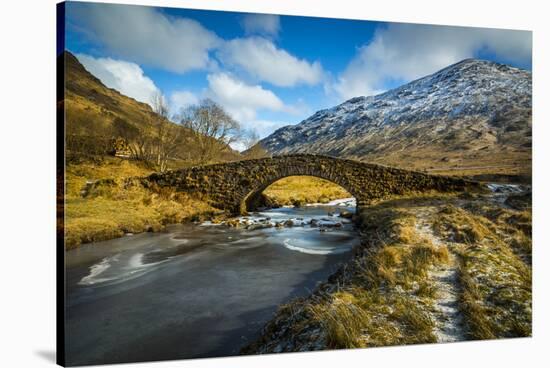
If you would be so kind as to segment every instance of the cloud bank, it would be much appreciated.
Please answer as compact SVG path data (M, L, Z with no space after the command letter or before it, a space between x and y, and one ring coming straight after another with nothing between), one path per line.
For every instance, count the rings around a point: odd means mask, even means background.
M235 68L260 81L267 82L277 86L290 87L300 84L314 85L320 82L323 75L323 69L319 62L311 62L299 58L276 46L272 41L265 37L276 36L280 28L279 17L275 15L257 14L244 15L241 23L248 37L229 40L222 39L193 19L168 16L157 9L150 7L109 4L70 3L68 12L71 23L85 36L119 58L181 74L194 70L204 70L211 72L219 69L219 62L211 55L215 50L225 67Z
M162 68L172 72L181 73L198 69L207 69L215 66L215 62L209 57L209 51L218 46L221 41L216 34L203 27L200 23L192 19L177 17L168 17L156 9L151 7L109 4L71 3L69 9L71 19L86 27L88 36L99 42L113 54L121 58L147 65Z
M84 54L77 54L76 56L86 69L108 87L113 88L125 95L133 98L141 102L150 103L152 95L160 91L152 80L146 76L140 66L134 63L110 58L97 58Z
M371 95L384 91L389 81L406 82L429 74L466 58L476 57L480 51L488 52L513 62L531 62L531 32L521 31L422 25L394 23L377 30L371 42L359 48L355 56L338 78L335 88L341 98L348 99L356 96Z
M323 70L321 65L318 61L311 63L306 60L297 58L286 51L278 48L269 40L259 37L234 39L225 43L220 49L219 56L223 64L243 70L258 80L265 81L277 86L284 87L290 87L301 84L314 85L321 82L323 75Z

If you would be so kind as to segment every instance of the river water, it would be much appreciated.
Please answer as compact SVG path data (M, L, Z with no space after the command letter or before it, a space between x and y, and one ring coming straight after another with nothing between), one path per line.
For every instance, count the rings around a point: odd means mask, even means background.
M359 243L359 237L350 222L337 216L343 210L354 212L354 201L336 201L328 205L274 209L241 218L242 227L236 228L208 223L171 225L163 233L145 233L82 246L66 253L66 354L68 365L81 365L237 355L241 347L254 340L279 306L295 297L307 295L318 283L323 281L351 256L350 250Z

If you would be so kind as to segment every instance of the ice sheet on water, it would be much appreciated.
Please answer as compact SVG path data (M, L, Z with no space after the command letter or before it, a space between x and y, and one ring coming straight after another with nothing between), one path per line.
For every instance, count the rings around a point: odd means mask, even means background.
M114 256L104 258L99 262L89 267L89 274L83 277L77 284L84 286L97 286L107 284L111 284L128 280L137 277L150 271L157 265L169 261L167 259L157 262L143 264L144 253L137 253L131 251L120 253Z
M523 191L524 191L524 187L522 185L516 184L507 184L493 183L489 183L491 184L487 184L487 186L492 192L497 193L519 193Z
M349 198L345 198L333 200L329 202L325 203L318 203L306 204L307 207L318 206L334 206L351 207L355 207L356 205L356 200L353 196Z

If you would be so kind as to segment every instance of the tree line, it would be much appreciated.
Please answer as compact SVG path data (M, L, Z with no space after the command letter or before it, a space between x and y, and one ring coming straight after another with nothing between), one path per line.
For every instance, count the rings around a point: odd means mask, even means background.
M112 136L109 143L105 143L110 147L111 153L124 152L126 157L144 162L162 172L168 170L170 161L184 161L189 164L198 165L247 158L257 158L265 156L266 152L257 144L259 140L256 131L243 129L239 123L234 119L218 104L210 99L203 99L198 103L182 109L170 119L169 114L169 107L163 96L159 93L152 96L151 103L152 113L146 115L143 124L136 124L119 117L114 118L112 126ZM67 146L79 145L76 150L84 149L89 150L94 147L84 146L77 137L67 136ZM239 154L230 148L232 144L238 142L246 148L243 154ZM96 140L100 150L104 149L101 142Z

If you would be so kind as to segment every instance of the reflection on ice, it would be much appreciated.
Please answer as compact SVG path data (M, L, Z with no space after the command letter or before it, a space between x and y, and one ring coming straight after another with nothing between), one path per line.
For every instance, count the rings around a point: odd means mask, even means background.
M358 242L357 237L354 233L351 217L355 211L355 198L346 198L332 201L325 204L310 204L300 208L290 207L284 207L256 212L248 216L243 216L216 224L237 229L255 234L259 232L268 236L263 243L272 241L290 250L310 254L326 255L343 253L351 250ZM251 240L245 239L237 242L251 244ZM200 226L211 226L211 222L203 222Z
M86 287L95 287L116 284L139 277L179 259L185 259L190 255L206 249L217 252L244 251L265 247L278 247L291 251L314 255L331 255L350 251L359 242L350 218L355 210L355 202L352 198L338 200L322 205L310 205L299 208L280 208L256 212L248 216L243 216L219 223L206 221L199 225L185 225L185 231L154 234L149 236L164 239L149 242L144 239L139 246L122 248L117 253L101 257L88 267L87 273L78 281L78 285ZM133 241L139 243L141 238L146 239L146 234L134 237Z
M351 207L355 207L356 205L356 199L352 197L350 198L337 199L324 204L320 203L306 204L306 206L336 206Z
M91 266L89 270L89 274L83 277L77 284L84 286L90 286L107 284L111 284L128 280L142 275L152 270L156 266L168 260L167 259L157 262L147 263L143 263L144 253L123 252L111 257L104 258L98 263Z

